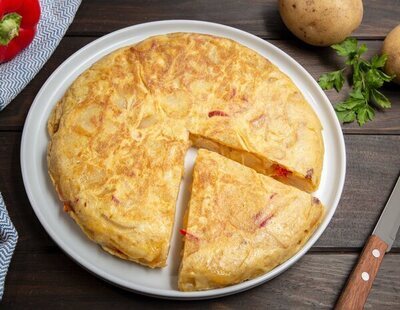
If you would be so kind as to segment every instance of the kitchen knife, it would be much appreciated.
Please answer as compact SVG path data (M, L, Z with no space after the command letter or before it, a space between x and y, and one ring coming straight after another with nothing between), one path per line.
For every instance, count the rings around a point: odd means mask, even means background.
M363 309L373 282L386 252L390 251L400 225L400 177L399 177L388 201L371 236L370 236L352 273L349 278L345 288L340 297L336 305L335 309Z

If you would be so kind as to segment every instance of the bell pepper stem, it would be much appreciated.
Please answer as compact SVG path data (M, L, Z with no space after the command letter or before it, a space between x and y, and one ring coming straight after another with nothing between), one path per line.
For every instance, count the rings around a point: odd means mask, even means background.
M9 13L11 14L4 15L2 19L0 21L0 45L4 45L7 46L11 40L18 36L19 34L20 26L22 18L22 16L16 13Z

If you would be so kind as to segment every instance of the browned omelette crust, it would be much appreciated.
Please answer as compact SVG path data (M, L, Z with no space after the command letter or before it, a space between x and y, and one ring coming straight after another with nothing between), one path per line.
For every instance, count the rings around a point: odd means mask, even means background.
M131 260L152 267L165 267L174 219L176 200L183 171L183 162L189 143L187 130L180 123L166 119L158 119L151 104L142 104L146 99L147 93L139 88L140 79L138 75L127 74L126 71L137 65L119 57L109 56L100 61L80 76L70 88L54 110L49 120L48 127L51 139L48 149L48 161L49 173L66 211L79 225L89 238L98 243L108 252L121 258ZM131 91L132 83L136 84L135 90ZM121 96L124 91L130 95Z
M176 132L172 124L167 124L164 129L156 134L143 135L145 131L125 130L124 134L99 136L103 133L101 127L90 137L81 137L75 133L83 128L73 125L70 131L60 127L59 134L54 136L49 154L50 175L60 197L64 204L64 210L75 220L90 239L98 243L108 252L121 258L131 260L152 267L165 267L174 219L176 199L183 170L182 164L188 145L186 140L176 140ZM137 134L139 141L132 138L132 134ZM71 139L69 144L66 139Z
M285 185L269 177L257 173L252 169L243 166L218 154L204 150L200 150L195 164L190 205L185 218L187 225L183 232L185 241L178 283L180 290L188 291L212 289L230 285L254 278L271 270L294 255L310 237L321 221L325 211L319 200L304 192L290 186Z
M255 52L232 40L205 35L180 33L150 38L128 50L139 59L141 67L140 72L143 83L152 95L157 106L157 112L167 117L184 121L193 142L196 146L208 148L253 168L264 174L276 176L276 166L281 166L292 172L280 180L312 193L318 186L321 174L324 150L320 123L314 112L292 81L269 61Z
M281 166L293 171L280 179L309 191L317 188L322 170L323 148L320 124L313 111L291 80L267 60L251 50L231 40L201 34L177 33L150 38L133 46L120 49L101 59L77 78L55 108L48 122L48 127L51 140L48 149L49 174L66 209L88 236L112 254L153 267L165 266L173 222L175 203L182 173L184 154L191 142L198 146L212 149L266 174L277 175Z

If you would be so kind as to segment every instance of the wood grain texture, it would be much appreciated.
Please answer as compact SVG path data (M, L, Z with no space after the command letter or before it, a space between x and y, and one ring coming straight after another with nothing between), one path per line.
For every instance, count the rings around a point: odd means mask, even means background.
M63 39L53 55L36 77L14 100L5 110L0 113L0 130L21 130L30 107L37 93L46 80L61 63L76 51L85 45L97 38L94 37L68 37ZM287 41L279 40L269 41L286 52L300 63L316 80L323 73L335 70L343 66L343 60L336 55L334 51L328 48L313 48L294 40ZM343 125L344 133L372 134L400 134L400 86L393 84L383 88L383 93L388 96L392 103L392 108L384 112L376 113L376 117L374 121L368 123L361 128L355 123ZM326 92L331 102L335 103L344 99L348 92L348 86L346 85L340 94L333 91ZM382 42L380 41L362 41L368 44L369 50L366 57L368 57L379 52Z
M350 309L355 310L362 310L368 297L370 291L386 252L388 245L378 237L372 234L368 239L366 244L360 256L356 265L353 270L341 295L335 307L336 310L346 310Z
M199 0L195 1L185 0L170 1L156 0L144 1L116 0L112 1L104 0L85 0L82 4L73 23L68 31L68 35L102 35L121 28L145 22L170 19L189 19L210 21L224 24L250 32L261 37L271 39L294 38L286 28L281 20L276 0L249 0L245 1L235 0ZM399 23L400 7L398 0L379 1L375 0L364 1L364 16L362 24L353 34L360 38L369 38L381 39L393 28Z
M194 301L170 301L142 296L113 286L97 278L80 267L58 249L49 250L45 253L25 252L18 246L7 277L5 294L2 303L2 307L17 309L104 309L117 308L142 309L146 308L163 309L205 309L209 308L218 309L332 309L351 270L358 257L357 253L341 254L308 254L283 274L267 283L248 291L231 296L198 302ZM394 309L400 304L400 277L394 272L400 263L400 254L388 254L384 260L367 302L366 309Z
M347 167L346 178L342 197L337 210L331 222L315 246L324 248L337 247L345 251L362 248L366 240L373 230L396 182L399 174L400 160L400 136L378 136L346 135L345 139L347 159ZM395 247L400 247L400 238L396 238Z
M311 250L315 252L337 250L344 251L357 251L361 249L376 223L393 187L398 175L398 167L400 167L400 136L371 136L347 135L346 140L348 161L346 183L342 198L334 217L325 232ZM21 134L17 132L0 132L0 186L11 217L20 235L19 246L21 251L39 253L44 253L56 245L47 235L34 214L26 195L20 170L19 149ZM400 252L400 239L394 242L392 252Z
M201 302L191 301L187 302L169 301L146 297L117 288L97 278L81 268L62 252L42 228L31 207L24 189L19 163L21 131L31 103L42 85L55 69L70 55L99 36L121 28L149 21L181 18L204 20L225 24L244 30L266 39L289 54L308 70L315 79L325 72L339 69L344 63L330 48L314 48L306 45L292 35L282 23L277 9L276 0L206 0L198 1L180 0L174 1L152 0L141 1L123 0L84 0L66 36L50 59L35 78L7 108L0 113L0 189L5 199L9 213L19 233L19 241L7 276L5 294L0 307L18 309L66 309L85 308L106 309L113 308L234 309L331 309L337 300L366 240L371 233L399 174L400 160L400 87L394 84L384 88L383 92L391 99L393 106L391 110L377 114L376 119L361 128L354 124L343 126L347 151L347 172L345 186L340 204L328 228L308 254L282 275L267 283L251 290L232 296ZM385 35L400 22L400 0L366 0L364 4L364 18L362 24L353 34L367 44L369 49L368 56L379 52ZM386 254L364 309L396 309L400 307L400 237L393 245L392 253ZM333 103L343 99L348 89L346 85L341 94L331 91L326 93Z

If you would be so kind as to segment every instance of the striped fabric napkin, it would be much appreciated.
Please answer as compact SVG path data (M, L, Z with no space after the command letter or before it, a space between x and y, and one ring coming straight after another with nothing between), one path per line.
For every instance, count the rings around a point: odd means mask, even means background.
M1 194L0 192L0 302L3 296L5 279L6 275L11 259L13 253L18 239L18 235L16 230L8 215L8 213Z
M41 15L36 35L32 43L14 59L6 63L0 64L0 111L6 107L36 75L55 50L72 21L82 0L40 0L41 10ZM6 274L18 239L18 235L8 215L2 196L0 195L0 302L2 299Z
M41 15L36 35L32 43L14 59L6 63L0 64L0 111L6 107L22 90L34 77L39 71L52 54L64 35L68 27L71 23L82 0L40 0L41 10Z

